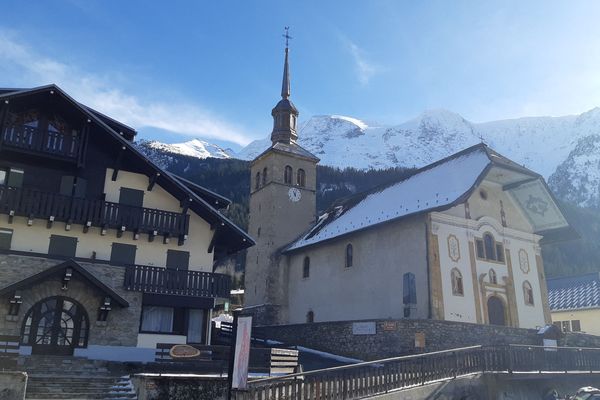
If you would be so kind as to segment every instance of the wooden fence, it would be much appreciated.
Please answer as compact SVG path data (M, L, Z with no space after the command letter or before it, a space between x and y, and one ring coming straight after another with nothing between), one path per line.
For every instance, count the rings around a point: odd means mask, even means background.
M568 371L589 372L600 372L600 349L592 348L551 348L539 346L511 346L476 346L387 359L288 375L284 377L260 379L250 381L248 390L234 393L236 400L269 400L273 399L290 400L352 400L447 379L451 379L461 376L485 372L530 373L549 372L564 373Z

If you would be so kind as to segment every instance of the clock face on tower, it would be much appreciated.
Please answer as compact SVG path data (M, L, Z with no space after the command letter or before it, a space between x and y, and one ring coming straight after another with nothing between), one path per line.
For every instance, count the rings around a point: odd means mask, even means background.
M298 202L301 198L301 193L299 189L293 187L289 189L288 194L289 199L293 202Z

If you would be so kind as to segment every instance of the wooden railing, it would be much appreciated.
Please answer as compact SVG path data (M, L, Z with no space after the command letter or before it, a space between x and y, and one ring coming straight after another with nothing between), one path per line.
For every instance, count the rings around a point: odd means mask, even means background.
M232 281L228 275L197 271L170 269L161 267L134 265L126 267L125 280L124 285L125 289L135 291L141 291L146 293L169 294L202 297L215 297L228 298Z
M351 365L287 375L283 377L259 379L250 381L248 390L235 393L235 400L282 399L308 400L327 399L357 399L446 379L451 379L461 376L480 373L530 373L551 372L558 373L577 372L600 373L600 349L592 348L572 348L568 347L554 348L538 346L476 346L409 356L398 357Z
M25 188L15 188L0 186L0 213L9 215L43 219L81 225L130 231L142 233L152 233L180 237L188 234L189 224L189 215L170 211L130 206L117 203L67 196Z
M22 125L20 126L7 126L2 129L1 141L2 145L27 151L44 153L71 159L78 158L82 144L82 135L80 131L74 134L66 134L62 132L47 130L41 130L37 128Z

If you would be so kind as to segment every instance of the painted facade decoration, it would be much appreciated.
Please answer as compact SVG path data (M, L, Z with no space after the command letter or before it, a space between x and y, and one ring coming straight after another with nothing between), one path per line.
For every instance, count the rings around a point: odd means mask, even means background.
M160 169L138 152L133 144L134 130L75 101L54 84L34 89L0 90L0 334L20 337L21 351L45 354L70 354L128 361L151 361L157 343L207 343L210 339L210 320L212 309L229 296L229 277L211 272L214 260L224 254L247 248L253 244L253 240L218 211L229 204L228 200L206 189Z

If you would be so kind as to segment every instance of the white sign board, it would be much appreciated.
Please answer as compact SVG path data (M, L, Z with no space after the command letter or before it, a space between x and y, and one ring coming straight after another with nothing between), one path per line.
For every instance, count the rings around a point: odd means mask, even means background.
M232 388L237 389L245 389L247 385L249 359L251 340L252 318L251 316L238 317L237 324L236 343L234 355L234 359L232 379Z
M376 322L372 321L374 322L354 322L352 325L352 331L353 335L372 335L376 334Z

